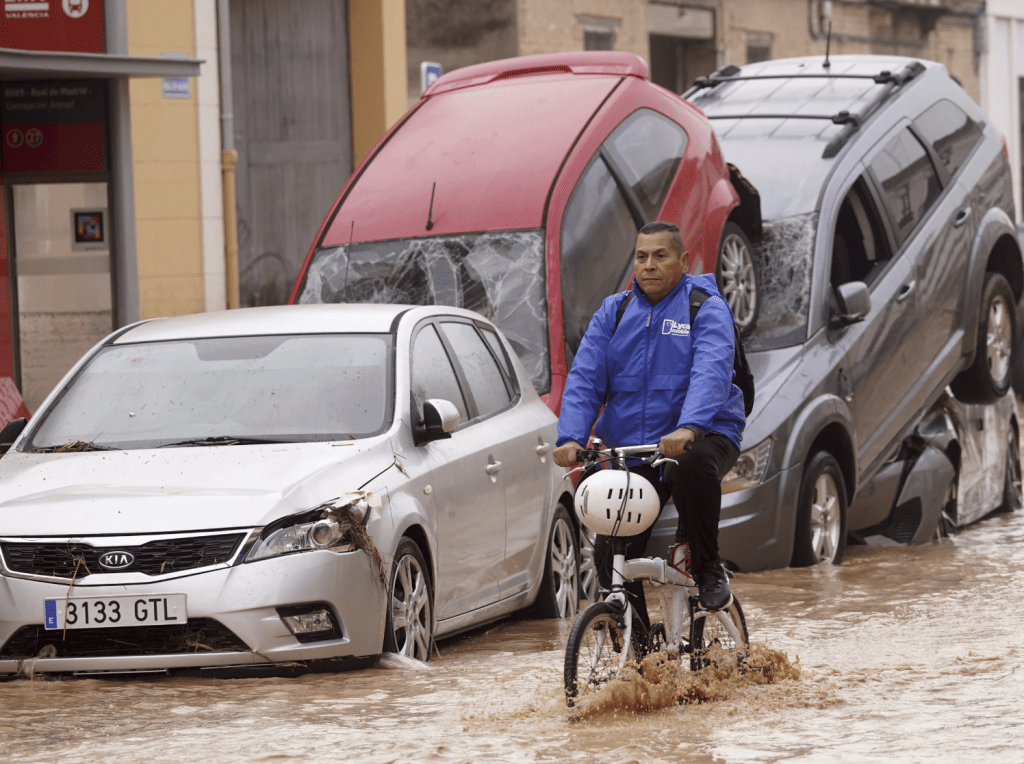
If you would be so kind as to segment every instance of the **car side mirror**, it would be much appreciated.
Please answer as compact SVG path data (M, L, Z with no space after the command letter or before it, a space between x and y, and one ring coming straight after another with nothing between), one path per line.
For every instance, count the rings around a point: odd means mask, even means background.
M866 284L860 281L855 281L842 284L835 290L835 294L839 313L830 319L830 327L834 329L841 328L862 321L867 316L871 309L871 302L870 293Z
M27 418L19 418L9 421L0 432L0 454L7 453L15 441L20 435L27 425Z
M451 433L455 431L459 425L461 420L460 414L456 406L449 401L442 399L428 399L423 406L423 423L417 438L418 442L427 442L451 437Z

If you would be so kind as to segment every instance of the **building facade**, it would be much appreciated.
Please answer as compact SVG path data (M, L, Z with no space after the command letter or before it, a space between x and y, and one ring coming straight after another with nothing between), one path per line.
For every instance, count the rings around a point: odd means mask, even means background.
M0 29L0 421L32 413L76 360L110 331L140 319L284 301L321 219L355 165L405 110L405 4L399 0L4 0Z

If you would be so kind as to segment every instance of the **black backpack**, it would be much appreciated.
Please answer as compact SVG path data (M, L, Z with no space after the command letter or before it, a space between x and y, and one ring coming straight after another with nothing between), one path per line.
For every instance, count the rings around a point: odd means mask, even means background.
M753 375L750 370L739 329L734 322L734 366L733 383L739 387L743 395L745 416L749 416L753 408L755 396L755 388ZM691 291L690 300L690 318L691 327L695 322L700 306L712 296L697 287ZM618 306L613 334L620 322L629 303L633 296L633 292L629 292Z

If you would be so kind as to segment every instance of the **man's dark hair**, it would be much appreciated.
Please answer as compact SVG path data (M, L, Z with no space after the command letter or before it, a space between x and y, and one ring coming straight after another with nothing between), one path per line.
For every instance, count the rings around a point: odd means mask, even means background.
M653 221L646 224L639 230L638 234L654 234L662 232L668 232L677 251L680 256L684 255L686 251L679 228L675 224L664 221Z

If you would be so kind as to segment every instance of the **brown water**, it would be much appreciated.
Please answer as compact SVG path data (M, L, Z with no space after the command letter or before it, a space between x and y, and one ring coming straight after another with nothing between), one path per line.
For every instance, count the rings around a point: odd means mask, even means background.
M1024 596L1024 512L985 519L952 540L911 549L852 547L843 566L737 575L733 586L743 601L752 640L763 650L778 650L777 665L790 664L799 677L756 686L736 676L719 681L710 701L639 713L629 710L629 692L607 710L575 720L563 703L562 666L569 623L513 620L439 645L442 658L426 668L379 669L298 679L101 681L19 681L0 684L0 761L49 762L218 762L537 762L903 762L1024 762Z

